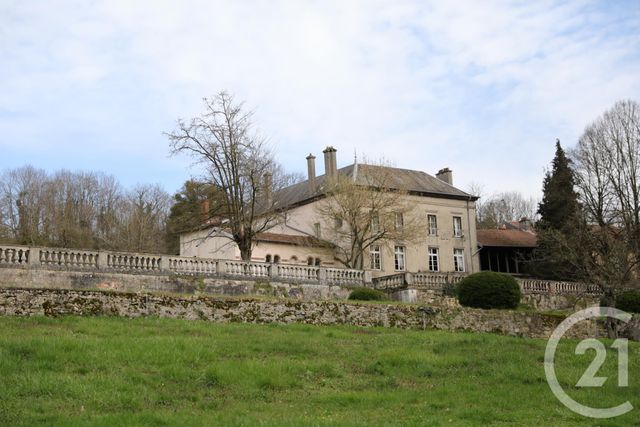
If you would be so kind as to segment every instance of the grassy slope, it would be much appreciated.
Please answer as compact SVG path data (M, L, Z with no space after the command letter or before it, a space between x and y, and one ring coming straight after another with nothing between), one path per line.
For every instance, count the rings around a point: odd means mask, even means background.
M133 320L116 318L0 318L0 424L110 425L302 425L364 424L479 425L640 425L639 408L617 420L587 420L563 407L548 390L543 369L544 341L480 334L371 328L221 324L150 318ZM577 400L599 406L613 406L628 400L640 408L640 345L630 343L630 388L618 389L614 377L607 382L605 390L567 387ZM574 385L594 355L573 356L574 341L561 344L558 369L561 383ZM616 353L612 351L599 375L616 376Z

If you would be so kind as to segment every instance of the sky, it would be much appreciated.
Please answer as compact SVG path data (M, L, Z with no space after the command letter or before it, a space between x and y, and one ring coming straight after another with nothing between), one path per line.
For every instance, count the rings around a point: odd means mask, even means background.
M434 174L445 166L453 170L454 185L466 190L472 182L483 186L485 195L505 191L518 191L527 196L540 197L543 176L553 156L556 137L570 149L589 123L621 99L640 99L640 0L620 1L364 1L118 1L50 1L0 0L0 171L29 164L50 172L61 169L105 172L116 176L125 187L156 182L171 193L200 171L187 156L170 156L166 132L172 131L178 118L188 119L203 111L202 99L226 89L252 111L255 128L266 137L286 171L306 174L306 155L316 154L318 174L323 172L322 151L328 145L336 147L339 168L362 158Z

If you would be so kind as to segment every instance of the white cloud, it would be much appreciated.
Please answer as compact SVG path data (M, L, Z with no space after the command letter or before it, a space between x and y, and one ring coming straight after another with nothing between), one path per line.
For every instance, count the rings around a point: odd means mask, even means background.
M46 150L49 143L69 152L83 144L70 138L64 127L77 128L126 156L140 159L140 181L162 180L176 188L186 176L183 159L166 160L167 146L160 132L170 130L175 118L192 116L200 110L200 98L227 88L256 109L256 123L270 137L287 168L304 172L304 157L311 151L318 155L325 145L335 145L341 165L351 161L354 149L370 158L385 157L399 166L434 172L444 165L454 169L456 182L463 186L473 180L495 191L518 189L530 195L539 191L543 167L550 161L556 136L571 146L585 125L618 99L640 96L639 13L610 10L606 4L538 2L314 2L285 1L225 2L151 2L106 1L96 4L61 2L44 6L17 2L5 7L1 24L0 60L9 66L0 68L0 149ZM3 118L2 111L26 111L22 118ZM58 139L50 143L45 137L53 126ZM20 128L30 128L23 136Z

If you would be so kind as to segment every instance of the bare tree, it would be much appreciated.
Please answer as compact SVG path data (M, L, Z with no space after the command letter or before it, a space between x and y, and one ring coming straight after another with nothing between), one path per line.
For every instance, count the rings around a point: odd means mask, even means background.
M3 241L21 244L94 249L124 250L150 252L166 252L165 239L166 218L170 205L170 196L157 186L139 186L127 195L114 177L95 172L73 172L62 170L51 175L27 165L21 168L3 171L0 175L0 237Z
M535 220L537 213L537 200L532 197L527 198L517 191L512 191L495 194L480 203L476 205L478 228L495 228L507 221L519 220L525 218L531 220ZM475 192L479 191L479 187L476 186Z
M42 244L46 239L43 230L43 200L47 178L46 173L42 170L28 166L16 169L4 171L0 180L0 209L2 215L4 234L10 236L15 243L35 245Z
M620 292L627 289L640 287L640 107L635 101L620 101L588 126L580 138L576 147L571 153L580 206L575 218L570 222L571 226L564 231L552 230L542 230L537 241L543 248L537 253L546 254L546 258L536 262L550 262L565 269L559 273L567 277L599 286L603 295L603 304L611 306ZM617 336L616 323L607 320L606 324L610 337Z
M335 258L345 266L349 268L363 269L371 246L387 246L393 242L407 244L416 241L426 227L424 217L412 214L415 207L406 196L407 191L392 184L394 180L389 169L381 166L358 165L358 178L339 175L330 181L326 198L317 204L316 211L325 226L320 237L333 243L335 250Z
M127 196L127 213L123 221L120 236L119 247L125 250L139 252L165 252L165 242L166 222L170 208L171 200L170 195L157 185L143 185L135 187Z
M601 226L615 226L623 229L628 237L633 253L640 254L640 104L634 101L628 100L617 102L614 106L586 128L578 143L576 149L572 151L576 172L577 182L582 204L588 216L589 220Z
M223 226L228 230L233 240L238 246L243 260L250 260L256 234L275 225L278 217L276 206L272 196L279 182L278 177L274 176L275 162L263 139L254 133L251 121L251 112L244 111L242 103L236 103L231 95L223 91L213 97L204 99L205 111L200 115L188 121L178 120L176 130L167 134L173 154L184 153L190 154L198 163L204 165L206 176L205 180L214 186L221 189L224 193L222 215L224 222Z

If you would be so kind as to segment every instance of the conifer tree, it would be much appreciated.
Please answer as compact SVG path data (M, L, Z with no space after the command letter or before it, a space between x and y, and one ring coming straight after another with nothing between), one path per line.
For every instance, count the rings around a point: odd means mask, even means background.
M575 188L575 182L574 173L571 167L571 160L568 159L561 145L559 140L556 140L556 149L555 156L552 162L552 169L546 173L543 183L543 198L538 208L540 219L537 226L542 229L552 229L561 231L565 231L575 219L578 208L578 198Z
M529 273L539 277L557 280L570 280L575 278L575 269L566 263L561 261L559 242L569 241L573 240L573 233L577 225L582 225L579 215L578 195L575 190L575 179L570 160L561 146L560 141L556 139L556 150L551 170L546 173L543 182L543 198L538 207L539 220L536 225L537 231L537 248L534 252L533 257L528 264Z

